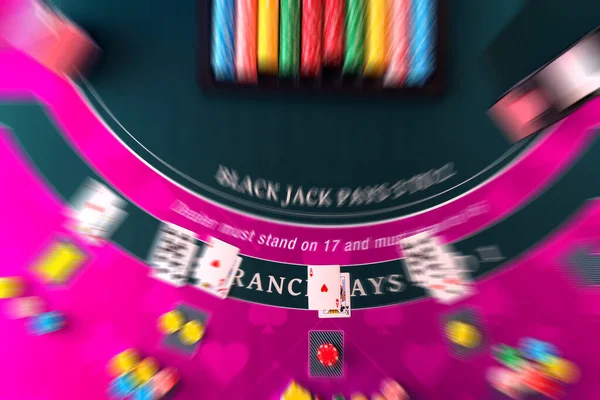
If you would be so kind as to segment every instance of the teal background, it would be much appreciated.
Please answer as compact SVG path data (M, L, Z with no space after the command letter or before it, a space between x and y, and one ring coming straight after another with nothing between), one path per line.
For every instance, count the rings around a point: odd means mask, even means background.
M102 0L98 1L60 0L55 3L65 14L90 32L104 50L102 60L89 79L90 88L82 85L91 102L119 136L137 152L161 171L214 200L257 214L305 222L342 223L373 221L407 214L432 206L457 195L480 182L475 180L448 195L411 207L367 217L326 218L333 213L355 213L414 202L442 191L477 174L507 151L510 145L484 113L497 95L481 71L478 60L486 47L523 4L522 0L483 2L472 0L448 1L444 18L446 94L439 99L413 98L371 98L290 94L270 95L206 95L196 85L196 6L193 0L178 1L168 5L141 1ZM249 208L211 192L211 187L235 196L234 191L219 186L213 177L219 164L238 170L240 174L303 187L353 187L399 181L442 166L453 161L458 175L441 184L422 192L370 206L299 210L320 215L297 217ZM206 189L184 180L155 159L121 129L103 109L93 93L98 94L117 120L151 152L188 176L210 187ZM236 194L240 198L278 209L279 205Z
M484 52L481 59L483 68L493 83L497 91L504 91L522 79L552 60L586 35L600 26L600 3L587 0L571 0L567 2L563 0L529 0L523 2L524 5L519 13L506 25L501 34L491 42L489 46Z

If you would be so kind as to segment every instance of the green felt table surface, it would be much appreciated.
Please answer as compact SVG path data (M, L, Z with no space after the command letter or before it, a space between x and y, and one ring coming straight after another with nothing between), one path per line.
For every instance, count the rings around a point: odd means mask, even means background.
M324 216L314 222L332 222L331 213L353 213L419 203L366 218L349 218L351 222L393 217L420 210L444 200L440 197L433 202L421 201L471 178L511 151L511 146L485 113L498 94L481 69L480 57L492 41L525 3L521 0L490 2L466 0L448 2L442 26L445 39L446 93L439 99L412 97L399 99L287 94L261 95L205 94L196 85L196 6L193 0L187 0L158 5L136 0L128 1L112 0L94 1L60 0L55 3L65 14L90 32L104 50L100 63L82 86L90 101L119 136L144 158L166 174L209 198L256 214L280 217L278 205L239 194L218 184L214 176L220 164L255 179L262 178L286 185L309 187L357 187L396 182L452 163L455 175L433 188L400 198L392 203L367 205L341 210L333 208L310 211ZM230 197L264 206L262 210L234 200ZM475 180L460 188L464 192L479 181ZM510 160L524 150L524 146L510 154ZM307 210L299 206L288 209L301 212ZM286 215L286 219L307 219Z

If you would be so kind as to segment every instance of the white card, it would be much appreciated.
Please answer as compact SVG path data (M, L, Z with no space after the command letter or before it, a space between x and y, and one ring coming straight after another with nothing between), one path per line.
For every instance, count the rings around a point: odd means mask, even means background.
M403 254L409 278L415 284L422 286L428 282L430 274L449 267L443 264L443 255L445 254L443 248L436 239L427 232L423 232L416 235L400 240L400 244Z
M237 272L240 266L242 261L241 257L237 256L234 261L232 265L229 269L227 273L227 277L223 280L216 286L210 284L199 279L196 285L198 288L211 294L223 299L227 298L232 286Z
M169 223L165 223L160 227L149 257L149 263L153 268L152 276L177 286L181 286L186 285L189 268L197 249L196 241L194 233L185 229Z
M447 255L452 258L452 262L451 266L455 269L447 269L449 276L454 276L466 282L470 282L471 279L469 271L468 261L469 257L468 256L464 256L460 253L456 252L452 252Z
M109 206L100 213L93 211L88 212L84 211L80 216L79 220L75 222L74 229L89 243L97 245L103 243L111 237L114 232L126 217L128 213L119 208Z
M126 202L107 187L92 179L88 178L77 192L72 201L72 208L69 212L69 216L70 220L69 224L72 229L81 235L84 239L92 244L100 244L107 240L123 221L128 214L121 209L125 206Z
M214 238L211 238L210 242L205 246L203 254L198 260L198 265L195 272L195 276L199 284L204 288L215 288L222 287L225 282L227 282L233 268L235 268L235 264L239 253L239 249L229 244Z
M313 310L338 309L340 305L340 292L339 290L341 282L340 273L340 266L308 266L307 270L308 274L308 282L307 286L308 300L308 309Z
M126 202L105 185L98 182L90 178L88 178L82 185L74 197L71 203L75 212L80 212L85 207L86 203L90 203L95 206L102 207L112 206L120 208L124 208Z
M463 299L468 296L474 293L468 274L463 270L463 265L457 262L456 254L444 254L441 259L441 263L445 268L430 274L425 286L431 295L441 303L446 304L451 304Z
M242 257L238 256L234 263L234 267L230 270L228 274L228 278L224 285L220 286L216 288L216 295L224 300L228 296L236 276L237 272L241 265L242 261Z
M335 309L325 310L319 310L319 318L349 318L351 315L351 304L350 273L340 273L340 307Z

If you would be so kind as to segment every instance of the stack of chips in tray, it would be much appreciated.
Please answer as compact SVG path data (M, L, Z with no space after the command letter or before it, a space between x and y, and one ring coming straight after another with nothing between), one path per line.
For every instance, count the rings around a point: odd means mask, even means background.
M213 83L253 86L259 87L288 82L293 87L308 83L313 87L341 87L345 85L354 89L384 88L399 89L423 89L432 83L438 69L438 0L210 0L203 11L210 16L204 19L210 26L210 38L199 38L209 41L210 72Z

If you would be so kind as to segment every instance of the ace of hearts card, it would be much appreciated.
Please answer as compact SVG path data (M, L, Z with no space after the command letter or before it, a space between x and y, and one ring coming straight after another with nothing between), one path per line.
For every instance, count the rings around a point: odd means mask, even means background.
M326 265L328 266L307 266L308 275L307 279L308 309L313 310L320 310L339 309L340 305L340 287L341 283L340 272L340 266Z

